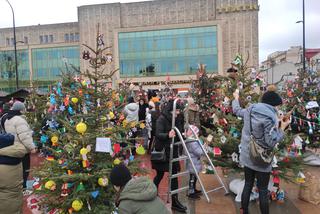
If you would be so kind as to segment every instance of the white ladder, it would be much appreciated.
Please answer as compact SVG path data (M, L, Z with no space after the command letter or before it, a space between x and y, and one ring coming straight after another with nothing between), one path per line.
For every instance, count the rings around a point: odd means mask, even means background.
M176 107L178 100L187 100L182 98L178 98L174 100L173 108L172 123L172 128L178 136L180 141L178 142L174 142L176 138L172 138L172 141L170 145L170 149L169 170L168 181L167 202L169 203L170 196L184 191L189 190L189 185L179 188L175 190L171 190L171 181L173 178L177 178L181 176L188 175L191 173L187 170L182 172L178 172L177 174L172 174L172 164L175 162L189 160L195 173L197 172L197 171L193 162L190 154L187 148L186 143L191 142L191 141L187 140L187 141L184 140L180 131L175 125ZM214 176L216 176L221 186L218 187L208 191L207 192L200 177L198 173L195 174L200 184L202 192L205 196L208 203L210 203L210 199L208 193L212 192L217 191L223 188L226 194L230 193L229 192L224 184L211 160L202 144L201 144L200 140L193 129L191 128L193 134L201 148L205 156L214 172ZM177 158L173 158L173 145L182 145L184 150L183 155ZM187 123L185 128L190 128L188 122ZM188 105L186 110L188 113ZM192 142L196 140L192 139ZM187 120L188 121L188 117Z

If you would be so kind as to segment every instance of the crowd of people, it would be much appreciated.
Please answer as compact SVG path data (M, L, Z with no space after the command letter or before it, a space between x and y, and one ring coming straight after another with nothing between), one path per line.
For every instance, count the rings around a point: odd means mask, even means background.
M121 164L113 168L110 175L110 181L114 186L117 193L115 203L118 208L119 214L140 213L170 213L164 203L158 196L158 189L165 173L169 171L170 144L179 141L176 131L171 127L174 119L176 126L185 138L194 138L193 132L198 134L200 128L199 113L200 109L191 97L187 98L188 108L184 109L180 102L174 109L174 102L173 98L163 101L156 97L150 97L149 100L143 97L129 97L123 111L128 122L143 122L147 125L138 131L132 137L140 137L143 141L143 145L149 152L156 151L164 151L165 157L163 161L152 161L152 167L156 172L153 181L145 177L134 178L127 167ZM245 109L241 108L239 102L239 94L236 90L232 104L234 114L245 119L241 140L240 163L244 166L245 184L242 195L241 212L247 214L250 194L256 177L259 191L261 214L269 214L268 195L268 186L271 169L271 163L257 163L250 157L250 143L253 136L260 145L266 148L273 148L284 138L284 131L291 122L278 116L278 108L282 103L281 97L274 91L266 91L263 95L260 103L253 104ZM14 100L7 105L3 105L0 122L1 134L0 155L0 213L20 213L22 208L22 201L23 191L26 187L26 183L30 166L30 153L36 153L36 148L33 142L32 131L23 114L26 109L24 103L18 100ZM187 169L190 173L189 180L189 191L187 195L191 199L200 199L201 191L196 189L197 175L202 169L201 158L203 152L195 138L187 147L195 167L191 166L190 162L187 162ZM187 213L187 207L179 201L178 194L171 194L171 209L183 213ZM172 175L180 172L180 163L175 161L172 165ZM181 150L178 145L173 145L173 158L179 157ZM178 178L171 178L171 190L178 189ZM191 125L186 130L185 122Z

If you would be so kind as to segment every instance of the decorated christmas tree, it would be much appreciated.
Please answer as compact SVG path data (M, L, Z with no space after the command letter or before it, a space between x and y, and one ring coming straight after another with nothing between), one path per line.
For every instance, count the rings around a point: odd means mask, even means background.
M98 33L95 49L85 45L88 50L84 51L82 58L90 64L91 69L82 72L74 68L68 69L62 75L63 79L53 87L47 99L46 107L38 119L36 114L37 121L42 118L40 132L40 140L46 153L46 159L41 167L34 169L33 174L37 178L34 184L35 194L39 195L41 208L44 213L70 213L74 212L81 213L111 213L114 209L114 191L108 180L109 174L114 165L122 163L128 165L132 173L143 173L145 169L140 169L139 163L132 154L131 149L136 148L136 153L141 155L145 153L143 146L131 144L130 131L140 124L128 123L122 113L126 94L119 90L113 90L109 81L115 71L106 74L104 68L112 59L112 55L103 53L111 48L104 46L102 35ZM30 99L35 111L39 108L35 99Z
M292 125L291 123L292 132L300 135L303 140L303 144L304 148L320 148L320 115L319 111L320 91L320 71L314 70L310 68L306 71L300 71L294 80L285 82L284 87L283 95L285 101L286 111L292 111Z
M228 69L227 76L215 75L210 75L206 73L204 65L200 65L197 74L197 79L193 82L193 86L191 91L192 95L196 102L200 107L200 120L202 127L202 137L208 145L210 155L214 165L222 167L223 170L230 171L237 171L242 169L239 163L239 147L241 139L241 133L243 125L243 120L235 116L232 111L231 101L233 98L233 92L239 89L241 107L246 108L251 104L259 102L259 98L264 91L266 86L259 72L247 67L247 63L244 59L242 55L238 55L232 64L232 68ZM275 183L278 183L280 177L287 180L296 181L297 176L301 169L301 151L297 148L290 147L294 141L294 135L288 132L284 141L276 149L275 159L273 165L274 169L273 174Z

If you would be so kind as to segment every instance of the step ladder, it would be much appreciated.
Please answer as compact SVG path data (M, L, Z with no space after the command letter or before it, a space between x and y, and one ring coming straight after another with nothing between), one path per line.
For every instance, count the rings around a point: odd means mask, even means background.
M189 189L189 185L179 188L175 190L171 190L171 179L176 178L190 174L188 170L181 172L176 173L178 174L172 174L172 163L180 161L189 161L192 167L195 172L197 171L190 154L187 148L186 144L192 141L193 142L196 140L199 144L206 158L214 172L213 176L216 176L221 186L208 191L206 190L200 177L198 173L195 174L200 184L202 192L204 195L208 203L210 203L210 199L208 193L220 190L220 189L224 189L226 196L229 192L222 180L218 174L216 169L206 151L204 147L201 143L199 138L196 134L194 130L192 129L188 123L188 112L189 108L186 104L186 116L185 121L187 121L185 125L185 130L191 129L192 132L195 139L189 140L184 140L184 139L179 129L175 125L176 109L177 101L179 100L184 101L188 100L185 98L175 98L173 106L172 125L172 129L175 130L176 134L179 138L180 142L175 142L175 138L172 138L172 141L170 145L169 173L168 178L168 183L167 200L168 204L171 195L190 190ZM173 145L182 145L184 151L182 155L177 158L173 158Z

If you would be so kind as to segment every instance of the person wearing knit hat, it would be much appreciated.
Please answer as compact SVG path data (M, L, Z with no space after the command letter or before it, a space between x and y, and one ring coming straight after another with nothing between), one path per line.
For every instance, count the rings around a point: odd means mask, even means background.
M24 112L26 109L24 103L20 102L21 101L18 101L14 102L14 103L11 109L11 110L16 111Z
M290 120L280 119L278 117L278 112L277 107L282 104L282 100L280 96L276 91L276 87L271 85L263 95L262 95L260 103L253 104L245 109L240 107L239 98L239 90L237 90L233 93L234 99L232 102L233 113L237 116L243 118L244 123L242 131L240 147L240 164L244 166L245 182L241 198L241 213L248 213L248 208L251 191L256 177L259 191L260 211L263 213L268 214L269 212L268 185L272 168L272 163L262 162L257 162L255 158L253 158L250 148L251 141L251 137L253 137L259 145L266 149L273 150L276 145L284 139L284 131L290 123ZM279 119L281 123L279 128Z
M136 177L132 178L131 174L128 168L125 165L121 164L116 166L111 170L110 177L110 181L114 186L116 191L117 191L115 204L118 209L118 213L121 214L169 214L168 210L162 201L157 195L157 189L151 180L147 177Z
M10 110L6 114L2 116L1 123L2 126L6 132L15 136L13 145L9 147L7 152L4 156L0 155L1 157L0 170L0 180L1 186L0 197L7 200L0 200L0 212L5 209L6 213L18 213L22 210L23 194L31 194L31 192L26 189L26 185L30 167L30 153L36 153L36 148L33 142L32 131L26 119L22 113L25 111L25 107L23 103L19 101L15 101ZM11 162L12 161L18 160L17 162L9 164L9 163L3 168L3 161L7 161L8 157Z

